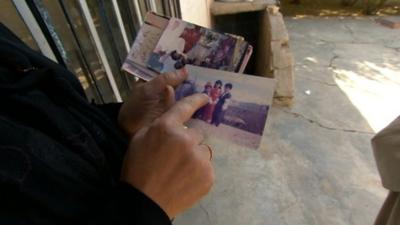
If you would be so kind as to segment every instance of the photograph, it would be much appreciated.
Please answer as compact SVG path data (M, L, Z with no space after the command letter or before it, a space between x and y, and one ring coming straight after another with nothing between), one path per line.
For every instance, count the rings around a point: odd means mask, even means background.
M176 101L196 93L205 93L209 98L208 103L197 111L193 116L193 120L190 125L201 129L211 136L217 138L253 149L257 149L259 147L268 116L274 90L275 80L267 78L259 77L248 75L240 75L225 71L203 68L197 66L187 65L186 68L189 74L188 79L175 89L175 95Z
M144 23L141 27L129 52L122 66L122 70L126 71L142 79L147 81L155 77L157 73L147 68L147 62L158 41L162 34L163 30L160 28L153 25L148 24Z
M145 17L145 21L139 30L128 54L121 68L123 70L134 75L142 80L149 81L159 74L152 70L147 67L147 63L149 59L151 54L155 48L169 21L169 19L151 12L147 12Z
M181 68L187 64L216 69L235 72L240 66L242 55L244 55L248 45L246 42L230 35L220 33L180 20L175 18L171 18L168 24L158 42L147 63L148 67L159 73L170 72Z

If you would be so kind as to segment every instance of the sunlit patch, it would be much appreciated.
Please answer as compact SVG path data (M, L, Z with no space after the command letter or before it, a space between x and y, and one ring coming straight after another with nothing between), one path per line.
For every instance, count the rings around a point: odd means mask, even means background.
M295 19L296 20L297 19L301 19L309 17L307 15L303 15L299 14L293 17L293 19Z
M315 63L318 63L318 60L316 58L312 57L306 57L305 60L308 61Z
M335 81L337 84L348 97L353 104L368 122L373 130L377 132L383 128L398 116L400 115L400 106L399 102L400 92L400 69L398 65L387 64L379 65L366 61L356 63L360 70L355 71L340 69L335 69Z

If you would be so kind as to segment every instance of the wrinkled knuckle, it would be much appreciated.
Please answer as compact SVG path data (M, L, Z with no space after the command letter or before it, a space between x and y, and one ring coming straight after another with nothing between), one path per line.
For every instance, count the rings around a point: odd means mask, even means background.
M188 167L189 169L190 167L190 171L194 171L193 170L195 167L196 163L196 159L193 153L193 151L187 150L190 148L184 148L186 149L185 151L181 151L182 155L182 158L185 163Z
M192 139L189 135L185 134L183 134L179 136L179 141L182 146L185 150L189 151L193 150L193 146L192 142L193 143Z
M169 79L170 79L171 75L170 73L165 73L160 76L159 77L160 80L159 81L164 84L167 84Z
M183 111L190 111L194 106L194 105L193 101L189 98L185 98L181 100L182 102L181 107Z
M150 96L154 95L154 91L155 91L153 87L154 86L152 86L148 84L146 85L142 85L139 89L142 97L143 96Z
M170 121L166 120L161 120L160 125L159 125L161 130L164 132L169 134L170 132L171 134L172 128L174 126L172 126Z
M169 121L164 119L156 119L153 123L151 128L152 128L153 131L156 131L162 133L168 133L171 128L171 125Z
M182 164L186 170L191 171L193 171L196 167L196 159L193 153L194 152L187 149L189 148L184 147L183 146L184 150L180 149L179 154L179 159Z
M174 75L173 72L167 72L169 73L165 73L164 76L164 81L166 82L170 80L174 79Z

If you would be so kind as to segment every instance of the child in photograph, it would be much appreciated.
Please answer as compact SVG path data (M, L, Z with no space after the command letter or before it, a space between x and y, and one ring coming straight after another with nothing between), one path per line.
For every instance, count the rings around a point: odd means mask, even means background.
M224 86L224 92L219 96L218 101L215 106L215 107L212 118L212 124L216 125L217 127L222 122L224 114L228 107L231 100L232 96L230 92L232 90L233 86L231 83L226 83Z
M201 36L201 37L197 44L186 54L188 58L193 60L193 62L189 64L198 65L202 65L202 63L210 53L218 47L219 42L218 35L211 32L205 32L205 34Z
M212 54L207 57L211 59L209 67L211 68L218 69L223 69L230 64L230 62L232 58L236 41L235 39L231 37L227 37L227 38L221 41L220 44L216 50L211 53Z
M151 64L151 68L156 71L161 71L163 67L163 65L162 61L166 58L168 54L164 51L160 51L156 54L157 53L152 53L149 58L148 63L150 66Z
M208 106L206 105L201 108L195 113L194 118L203 119L205 111L205 108ZM210 96L210 94L212 87L212 83L208 81L205 85L203 90L202 93L207 95Z
M193 80L186 80L182 82L182 84L177 87L175 91L175 99L178 101L185 97L192 95L196 92L195 89L195 84Z
M203 120L209 123L213 122L212 121L212 118L215 106L221 93L222 81L218 80L215 83L213 88L211 88L209 98L210 96L210 100L205 109L204 116Z
M194 28L192 28L186 27L180 36L185 42L184 41L184 46L183 53L187 53L197 44L201 37L203 33L202 28L198 26L194 26Z
M204 88L205 89L201 92L208 95L209 97L211 92L212 86L211 82L208 81L205 85Z
M179 53L184 53L186 42L185 38L182 37L182 34L186 28L185 29L186 25L187 24L182 21L174 19L170 19L170 23L167 27L164 32L167 35L161 37L154 51L156 53L162 50L162 51L171 52L175 50Z
M160 62L161 62L163 66L162 65L161 73L171 72L176 70L180 68L176 68L179 67L181 67L179 63L179 62L183 60L183 56L176 51L175 50L170 53L171 54L166 54L166 55L160 58Z

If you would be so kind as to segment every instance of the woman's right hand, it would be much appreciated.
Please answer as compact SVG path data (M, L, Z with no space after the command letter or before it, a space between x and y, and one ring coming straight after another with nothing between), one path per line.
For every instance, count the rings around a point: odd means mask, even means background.
M214 171L210 160L211 154L209 146L201 144L203 139L202 135L192 129L184 127L184 123L190 119L195 111L205 105L208 101L208 96L204 94L197 94L184 98L173 105L170 109L149 125L139 130L131 141L130 145L125 157L121 179L129 183L141 191L157 203L167 213L170 218L174 218L179 213L190 207L208 193L214 181Z

